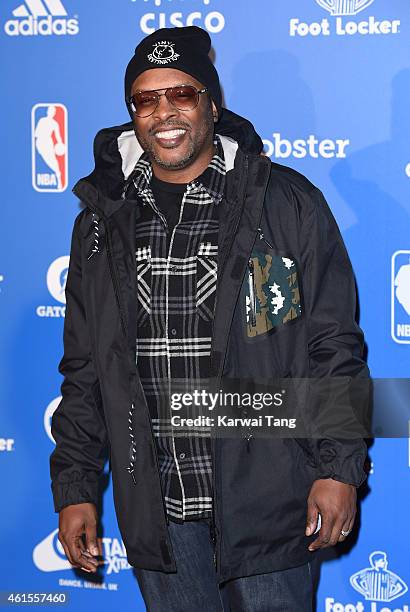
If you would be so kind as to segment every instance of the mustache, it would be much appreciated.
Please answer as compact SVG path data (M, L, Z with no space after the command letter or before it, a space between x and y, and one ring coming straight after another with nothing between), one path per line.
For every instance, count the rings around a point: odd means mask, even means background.
M158 124L148 130L149 135L154 135L156 132L165 130L170 129L184 129L189 130L190 128L189 124L179 121L167 121L166 123Z

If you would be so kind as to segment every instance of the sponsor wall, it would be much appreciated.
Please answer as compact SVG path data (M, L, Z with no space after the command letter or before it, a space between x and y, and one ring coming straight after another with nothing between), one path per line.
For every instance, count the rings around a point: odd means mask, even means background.
M93 168L92 142L97 129L129 120L123 97L123 75L126 64L140 38L160 27L196 24L206 28L212 36L227 107L251 119L263 139L267 156L302 172L323 191L341 228L356 274L360 305L360 321L366 335L369 365L374 378L402 379L410 376L410 160L408 111L410 99L410 6L407 0L260 0L256 2L211 0L5 0L0 4L0 36L2 51L2 186L0 282L2 370L0 430L1 525L0 590L65 593L70 599L67 607L80 611L98 604L100 611L123 605L145 609L116 524L109 473L104 480L103 539L106 563L99 582L82 572L72 570L57 539L57 516L53 510L47 462L54 444L50 431L50 417L59 403L61 378L56 368L62 354L62 334L65 305L64 291L72 226L79 207L70 187ZM364 488L357 520L360 530L349 537L345 545L326 552L320 568L317 608L331 612L407 612L410 606L409 533L410 448L408 438L379 439L369 448L369 484ZM407 405L392 386L393 407Z

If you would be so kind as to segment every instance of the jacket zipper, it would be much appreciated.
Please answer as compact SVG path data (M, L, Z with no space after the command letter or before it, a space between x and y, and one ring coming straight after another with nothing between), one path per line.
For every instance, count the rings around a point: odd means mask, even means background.
M220 262L218 262L218 276L222 269L236 234L238 228L242 213L244 203L242 199L241 210L237 217L237 219L231 235L231 239L228 247L225 253L224 259ZM241 185L238 193L242 193L243 187L246 183L248 171L248 156L245 156L244 163L244 170L241 179ZM212 321L212 344L213 346L214 328L214 318ZM214 310L215 312L218 299L218 292L216 295ZM223 364L220 364L219 371L222 371Z
M214 445L216 444L216 440L214 437L211 441L212 468L213 496L211 526L211 537L214 547L213 560L216 573L218 570L218 560L220 560L220 538L216 524L216 507L217 503L216 486L215 452ZM242 197L241 209L237 216L236 222L232 232L230 241L223 260L218 265L218 274L220 274L235 237L240 221L244 204L244 199L243 190L247 180L249 160L247 154L244 159L244 170L241 177L241 183L239 191ZM221 374L222 374L223 364L221 359L216 377L218 381ZM211 347L213 346L214 330L214 318L212 321L212 343ZM216 297L214 311L215 312L218 299L218 293L216 293Z
M212 542L213 550L213 561L215 569L216 572L217 570L217 554L216 550L217 544L217 535L216 537L217 530L213 520L212 522L211 520L210 528L211 542Z
M215 438L211 439L212 470L213 490L213 495L212 512L210 529L211 539L213 547L213 561L216 573L218 570L218 561L217 548L220 544L219 545L218 531L216 525L216 489L215 482L216 484L215 469L215 451L213 447L216 441ZM219 556L220 559L220 553Z
M252 327L256 326L256 299L254 279L254 266L253 259L250 257L248 261L249 274L248 277L249 288L250 306L250 323Z

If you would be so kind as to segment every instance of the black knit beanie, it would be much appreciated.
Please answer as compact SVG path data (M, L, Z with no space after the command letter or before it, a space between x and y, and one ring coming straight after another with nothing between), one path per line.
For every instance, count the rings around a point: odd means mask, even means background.
M208 88L211 97L215 104L220 117L222 104L222 96L218 74L209 56L211 41L209 34L204 30L196 26L188 26L186 27L162 28L149 35L140 42L136 48L134 55L128 64L125 75L125 100L129 99L133 82L144 71L155 68L172 68L180 70L192 76L201 83ZM127 103L131 118L133 116Z

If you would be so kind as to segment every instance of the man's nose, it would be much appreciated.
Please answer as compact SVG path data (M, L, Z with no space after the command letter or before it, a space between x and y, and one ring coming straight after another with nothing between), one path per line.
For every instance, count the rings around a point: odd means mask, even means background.
M178 115L178 110L170 103L165 94L159 95L159 102L157 107L154 112L153 116L163 121L167 119Z

